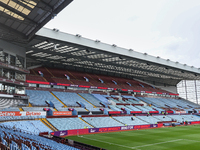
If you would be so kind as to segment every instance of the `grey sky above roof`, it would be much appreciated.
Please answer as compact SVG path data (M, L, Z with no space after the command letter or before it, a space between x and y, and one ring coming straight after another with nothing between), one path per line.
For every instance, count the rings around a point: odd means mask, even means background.
M79 34L83 37L95 40L97 39L103 43L114 44L118 46L144 53L149 55L158 56L165 59L169 59L175 62L178 61L178 62L199 68L200 60L198 59L200 56L200 43L198 39L200 39L200 14L200 0L175 0L171 1L167 0L144 0L140 1L126 0L122 1L116 0L76 0L66 7L61 13L48 23L45 27L52 28L50 29L56 28L63 32L74 34Z

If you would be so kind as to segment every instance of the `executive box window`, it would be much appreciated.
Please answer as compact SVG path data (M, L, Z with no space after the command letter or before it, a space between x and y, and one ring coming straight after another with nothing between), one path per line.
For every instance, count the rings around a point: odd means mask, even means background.
M25 68L25 59L23 57L19 56L17 56L16 59L16 66L20 68Z
M3 62L4 62L4 51L3 53L2 49L0 49L0 61Z
M8 64L9 62L9 55L8 54L4 52L4 62Z
M10 55L10 65L11 65L15 66L16 62L16 57L12 55Z

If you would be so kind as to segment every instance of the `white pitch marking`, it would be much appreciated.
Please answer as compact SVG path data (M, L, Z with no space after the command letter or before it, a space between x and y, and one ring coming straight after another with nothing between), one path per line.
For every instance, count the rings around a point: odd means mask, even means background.
M149 146L162 144L167 143L179 141L184 139L176 139L178 140L174 140L162 142L150 144L139 146L132 147L132 149L136 149L140 147L144 147Z
M132 149L133 148L128 146L122 145L121 145L113 143L108 142L95 139L85 138L87 137L80 137L83 138L96 141L109 144L111 145L115 145L128 148Z
M187 139L181 139L184 140L196 142L200 142L200 141Z

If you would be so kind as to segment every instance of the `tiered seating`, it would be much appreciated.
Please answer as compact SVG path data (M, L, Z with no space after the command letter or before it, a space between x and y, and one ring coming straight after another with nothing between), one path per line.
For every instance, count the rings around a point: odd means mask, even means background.
M80 85L97 86L101 87L118 88L134 90L149 91L155 92L159 92L168 93L168 92L157 88L152 86L145 83L140 82L132 79L125 79L117 77L101 75L92 74L81 72L65 70L60 69L52 68L39 67L39 68L32 69L37 73L40 71L44 74L44 78L49 82L60 83L73 84ZM64 75L65 74L66 74L71 78L68 81ZM84 78L85 77L89 79L89 82L86 82ZM36 76L35 73L31 72L32 73L31 76ZM103 83L102 83L98 80L101 79L105 82ZM35 79L37 81L40 80L45 80L41 78L42 79ZM128 84L127 83L127 82L131 84L131 86ZM112 81L114 81L118 84L116 84ZM34 79L30 79L30 80L34 80ZM29 78L30 77L26 78L29 79Z
M137 117L126 116L123 116L119 117L112 117L119 121L123 123L123 124L132 125L139 125L150 124L146 122L137 118ZM133 121L132 119L133 117Z
M73 82L70 82L72 81L64 78L53 78L53 79L55 82L56 83L70 84L73 84Z
M37 118L46 118L46 116L0 116L0 120L1 122L8 121L24 120L33 120Z
M45 108L43 107L23 107L21 108L25 111L45 111L43 109ZM49 107L44 107L46 108L47 108ZM49 109L51 109L50 107Z
M148 111L150 110L146 108L148 107L140 106L134 106L137 108L143 111Z
M0 111L20 111L18 107L10 107L6 108L0 109Z
M96 111L96 112L101 110L99 109L101 108L88 108L89 111Z
M199 116L191 115L180 115L185 118L183 119L186 121L200 121L200 117Z
M5 145L9 145L10 144L13 150L14 145L20 145L22 150L29 150L30 147L33 150L39 149L42 150L46 149L55 150L79 150L75 148L67 145L62 144L46 138L39 136L25 133L17 131L13 131L12 129L1 127L0 130L0 134L2 141ZM12 143L9 143L10 142Z
M120 88L120 86L118 86L118 85L118 81L114 81L116 80L113 81L117 82L117 84L116 84L112 81L113 79L113 77L106 76L102 75L97 75L101 78L99 79L102 79L107 86L107 87L114 88Z
M154 117L161 121L171 121L171 120L170 116L169 118L167 114L167 116L163 115L156 115L152 116Z
M106 104L110 104L110 103L106 97L105 99L105 95L96 94L92 94L92 95L102 102Z
M62 99L62 103L63 101L66 105L71 107L72 106L80 106L75 102L80 102L84 104L86 108L88 108L93 107L93 106L82 98L76 93L68 92L53 92L61 101Z
M127 108L132 111L142 111L140 109L135 107L131 105L126 105Z
M94 85L90 83L90 78L91 77L87 76L87 74L83 72L79 73L81 72L72 71L69 71L70 73L74 78L75 79L72 78L71 80L74 84L79 85L87 85L89 86ZM83 78L85 77L89 79L89 82L85 82L87 81Z
M116 103L122 103L126 104L126 102L122 100L116 99L109 97L108 100L111 100Z
M114 110L115 111L123 111L121 109L116 107L117 106L109 105L110 109Z
M161 112L164 111L162 108L154 107L156 106L151 106L153 110L154 109Z
M76 100L77 96L79 100L80 98L81 100L83 99L79 97L81 96L79 96L75 93L64 92L60 92L52 91L52 93L56 95L59 99L69 107L76 107L80 106L76 103L77 99Z
M47 120L56 128L59 130L63 130L78 129L83 129L85 127L90 127L90 126L78 118L48 118Z
M127 103L134 104L139 104L139 102L133 99L130 99L130 98L126 100Z
M97 128L106 127L122 126L123 126L123 124L118 122L113 119L109 117L84 117L81 119L83 119L87 122L93 126Z
M39 70L40 71L42 72L45 79L49 82L53 82L54 84L54 80L52 78L53 76L52 75L48 70L48 68L42 67L38 67L40 68L35 68L33 69L37 74Z
M73 108L77 111L88 111L86 109L82 108Z
M90 80L90 83L95 86L100 87L108 87L107 84L103 83L100 83L102 82L98 79L101 78L97 76L99 75L93 74L88 74L87 78L89 75L90 79L89 77Z
M107 108L103 108L103 109L109 111L107 112L112 111L114 110Z
M27 95L31 96L30 97L29 101L32 105L37 106L48 106L46 102L44 101L50 101L54 103L55 107L63 107L63 106L49 91L45 91L31 90L26 90Z
M41 81L46 82L43 77L42 77L38 75L27 75L26 78L26 80L39 81Z
M151 104L157 107L161 107L165 108L163 107L178 108L187 108L185 109L192 107L198 107L200 106L189 101L181 99L177 99L163 98L158 98L142 97L137 97L140 99L145 102L149 104Z
M101 105L99 100L97 98L90 94L84 93L79 93L80 95L90 102L94 105L98 107L102 107L102 105Z
M151 116L138 116L136 117L148 123L149 124L156 124L159 120L160 122L160 120Z
M33 121L23 121L7 122L3 123L0 125L9 126L11 128L19 129L23 131L24 132L30 133L34 133L35 135L39 135L40 132L52 132L52 130L51 130L45 125L40 121L39 120L35 120Z
M0 98L0 109L2 109L10 107L15 107L19 105L27 105L23 100L13 99L15 98L11 99L13 98Z
M193 102L182 99L172 99L170 100L174 102L175 103L177 103L175 104L184 108L188 108L190 106L195 108L199 108L200 106L197 104L193 103Z

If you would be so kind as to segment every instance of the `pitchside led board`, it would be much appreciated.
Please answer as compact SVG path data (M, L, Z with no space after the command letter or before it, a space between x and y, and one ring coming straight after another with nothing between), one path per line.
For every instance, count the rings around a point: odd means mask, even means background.
M53 114L53 116L72 116L72 111L54 111Z
M90 134L98 133L109 132L123 131L128 130L146 129L151 128L161 127L164 125L162 124L150 124L146 125L131 125L125 126L111 127L99 128L95 128L79 129L68 130L52 132L51 135L64 137L67 136L79 135Z
M41 111L43 112L37 111L21 111L23 112L19 111L0 111L0 116L46 116L46 111Z

